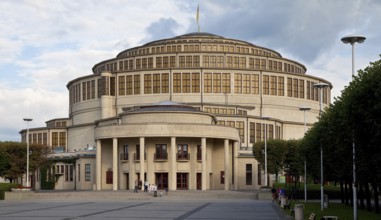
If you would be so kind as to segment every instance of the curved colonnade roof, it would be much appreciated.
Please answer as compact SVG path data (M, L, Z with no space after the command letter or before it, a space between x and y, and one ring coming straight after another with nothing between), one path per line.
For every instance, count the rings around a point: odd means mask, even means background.
M145 137L165 137L173 135L180 137L211 137L224 139L239 140L238 130L233 127L220 126L216 124L217 120L214 115L199 110L191 106L171 101L164 101L150 105L141 106L139 109L129 111L125 109L118 115L122 121L116 125L115 123L110 124L106 121L112 121L116 118L109 118L100 120L97 122L107 122L104 124L98 124L95 131L96 139L102 139L111 137L140 137L143 133ZM163 118L163 120L159 119L152 123L147 123L147 121L141 121L141 119L133 120L128 123L123 122L125 116L140 117L139 115L142 115L149 121L153 113L155 118ZM169 115L172 121L167 121ZM182 119L177 121L178 116ZM210 121L206 120L209 116ZM215 123L209 123L213 121ZM127 134L126 131L130 131ZM172 116L172 114L177 114Z
M116 58L118 58L127 51L141 47L149 46L159 44L166 43L175 40L189 38L209 38L225 40L233 41L241 43L243 45L251 46L263 49L268 50L276 54L281 58L282 58L281 54L278 52L268 48L263 47L244 41L235 39L227 38L217 35L206 32L193 32L181 35L171 38L163 39L152 41L137 47L131 48L124 50L117 55Z
M126 58L125 55L127 52L137 50L135 49L151 46L160 45L164 45L170 43L185 43L183 42L174 42L178 40L196 38L201 39L203 38L207 41L203 41L187 42L188 43L220 43L223 41L228 41L228 43L233 44L240 46L245 46L254 47L260 49L265 50L272 53L279 58L284 59L280 53L274 50L253 44L246 41L239 40L237 39L227 38L217 35L205 32L191 32L193 33L188 33L171 38L161 39L149 42L140 46L135 47L126 49L118 53L116 57L102 61L94 65L92 69L93 73L96 74L95 68L103 63L106 63L110 61L115 60ZM303 68L306 73L307 69L304 65L293 60L288 60L299 64ZM221 40L221 42L214 42L207 39ZM197 52L202 52L201 50Z
M120 116L130 114L134 114L147 113L154 112L158 113L159 112L163 113L167 112L171 112L191 114L196 114L209 115L214 121L218 121L217 120L214 115L211 114L200 110L192 106L180 103L167 100L161 102L150 104L152 105L147 105L141 106L136 109L126 108L122 108L123 112L118 115Z

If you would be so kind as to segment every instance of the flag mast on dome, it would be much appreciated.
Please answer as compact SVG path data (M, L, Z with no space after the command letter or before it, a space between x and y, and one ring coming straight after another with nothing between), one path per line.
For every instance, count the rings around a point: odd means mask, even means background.
M198 28L198 32L200 32L199 18L199 3L198 5L196 15L196 21Z

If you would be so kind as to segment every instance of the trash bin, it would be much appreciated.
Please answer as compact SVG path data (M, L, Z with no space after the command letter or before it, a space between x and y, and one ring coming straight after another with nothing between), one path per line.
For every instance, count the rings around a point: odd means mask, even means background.
M326 194L324 194L323 200L323 204L324 208L328 208L329 198L328 200L328 195Z
M303 220L304 218L304 205L302 204L295 204L294 210L295 214L295 220Z

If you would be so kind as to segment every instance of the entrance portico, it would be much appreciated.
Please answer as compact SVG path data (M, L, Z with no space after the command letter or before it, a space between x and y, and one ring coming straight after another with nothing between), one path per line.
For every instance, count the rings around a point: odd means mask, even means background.
M115 190L133 188L138 177L143 183L145 180L160 187L166 187L170 190L189 189L197 189L197 181L200 181L202 190L215 189L222 189L229 190L233 185L234 161L237 156L233 146L238 146L239 137L237 129L231 127L216 125L213 116L204 112L194 111L192 107L176 105L177 111L173 111L173 106L168 106L164 111L161 105L160 111L144 111L144 108L133 112L122 112L118 118L106 119L98 122L95 131L97 146L97 164L102 164L96 168L96 190L109 189ZM106 172L112 172L112 180L108 179ZM224 176L220 177L220 171L224 171ZM125 184L127 178L129 183ZM201 182L199 179L201 173Z
M229 190L234 185L232 181L234 177L233 172L234 165L230 158L235 158L233 145L237 142L226 139L189 138L163 137L158 138L152 137L141 137L137 138L117 138L97 140L97 161L100 161L101 166L97 166L96 173L96 190L110 189L114 190L125 189L132 189L135 185L135 181L138 177L142 181L146 180L151 184L158 185L159 188L167 188L170 190L178 190L178 186L182 189L198 189L197 184L198 178L201 178L201 190L216 189L222 189ZM166 146L169 154L161 158L157 154L157 145ZM128 158L124 158L122 151L125 146L129 146ZM106 173L112 171L112 181L107 183L106 174ZM224 172L224 179L223 184L220 184L219 170ZM184 152L179 152L179 147L186 145L186 156L183 157ZM181 144L176 142L177 138L181 140ZM136 151L137 146L142 153ZM140 144L133 144L138 140ZM129 183L125 184L127 178ZM218 172L213 172L213 170L218 170ZM154 144L159 141L160 144ZM183 144L187 140L187 144Z

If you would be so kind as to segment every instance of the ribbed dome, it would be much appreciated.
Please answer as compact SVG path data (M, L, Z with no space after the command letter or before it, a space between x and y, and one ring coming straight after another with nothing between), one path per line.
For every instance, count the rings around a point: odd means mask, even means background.
M193 32L191 33L190 33L182 35L176 37L174 38L189 37L195 36L196 37L204 36L211 37L224 38L224 37L209 33L205 32Z

